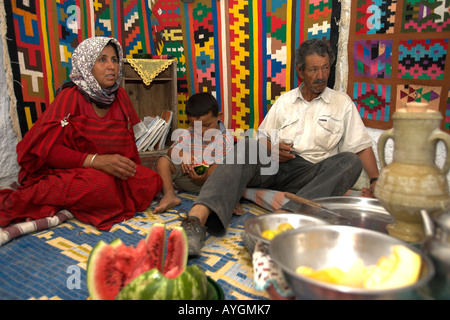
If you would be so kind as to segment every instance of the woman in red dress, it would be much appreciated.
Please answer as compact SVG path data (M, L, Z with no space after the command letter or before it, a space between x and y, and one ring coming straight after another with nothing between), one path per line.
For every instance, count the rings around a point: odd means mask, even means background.
M162 180L156 172L141 165L134 137L133 126L140 121L125 90L119 86L122 76L123 52L120 44L115 38L95 37L84 40L75 50L72 57L71 81L58 88L56 98L24 137L17 145L18 162L21 167L18 178L20 186L15 190L0 190L0 226L5 227L12 223L52 216L59 211L65 209L70 211L78 220L93 225L101 230L109 230L114 223L133 217L135 213L146 209L162 188Z

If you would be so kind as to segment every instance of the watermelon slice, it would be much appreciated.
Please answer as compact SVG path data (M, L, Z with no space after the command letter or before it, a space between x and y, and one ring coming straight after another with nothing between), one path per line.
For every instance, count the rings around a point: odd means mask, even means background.
M180 275L184 270L186 266L188 260L187 239L184 229L182 227L176 226L172 231L168 239L167 247L167 253L164 264L163 273L166 277L170 278L174 278Z
M208 281L206 276L202 269L196 265L190 265L185 268L183 272L174 278L170 278L162 274L158 269L153 269L142 274L132 281L119 292L116 298L118 300L205 300L208 292Z
M87 286L92 300L110 300L114 299L122 288L140 275L150 270L155 269L170 277L176 277L182 273L186 267L188 255L187 239L183 228L179 227L174 227L169 236L167 247L167 254L165 255L166 228L164 224L158 223L154 223L151 228L147 237L139 242L135 248L131 246L126 246L119 238L108 244L102 241L96 245L89 256L87 268Z
M205 174L205 172L209 169L209 165L205 163L201 163L203 164L197 165L194 166L194 171L198 174L196 175L201 175Z
M107 300L114 299L115 295L107 291L102 291L101 286L89 285L96 283L107 283L109 287L121 287L123 283L121 272L115 272L115 266L113 266L114 260L111 258L114 256L115 250L118 246L122 245L122 241L120 239L116 239L108 245L103 241L98 242L92 251L89 257L87 269L88 287L91 299L98 300ZM97 270L103 270L108 268L114 268L113 272L108 274L102 273L98 273ZM122 263L126 264L125 259Z

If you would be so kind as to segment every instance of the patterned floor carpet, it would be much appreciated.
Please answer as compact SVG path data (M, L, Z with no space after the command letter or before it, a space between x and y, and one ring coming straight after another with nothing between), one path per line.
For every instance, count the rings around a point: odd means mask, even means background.
M190 210L195 194L181 193L182 204L165 214L155 215L150 212L138 213L134 218L115 225L108 233L100 231L75 219L70 220L50 229L24 235L9 242L0 247L0 299L4 300L9 299L48 299L81 300L90 299L86 281L86 267L89 255L92 249L98 241L102 240L108 243L119 237L126 245L136 245L147 233L152 224L156 222L165 222L168 229L181 223L178 213L180 209ZM225 236L221 237L207 236L202 255L194 259L189 259L188 264L198 264L222 289L226 299L233 300L269 299L266 292L256 290L253 280L252 256L243 243L241 236L245 220L252 215L258 215L268 211L247 201L243 206L247 212L241 216L234 216Z

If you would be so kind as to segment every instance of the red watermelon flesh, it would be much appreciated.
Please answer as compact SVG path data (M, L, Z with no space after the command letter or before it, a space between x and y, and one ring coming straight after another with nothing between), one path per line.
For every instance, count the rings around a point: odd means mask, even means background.
M175 278L183 272L188 260L188 253L186 244L187 242L187 238L184 229L181 227L175 226L169 236L167 246L167 254L164 265L164 270L160 270L166 277L171 278Z
M115 298L116 293L113 292L116 290L102 290L96 283L104 283L109 288L121 288L123 284L123 273L115 271L118 267L115 262L115 249L123 243L118 238L109 245L102 241L97 244L92 251L88 261L87 274L88 284L88 288L92 299L97 300L110 300ZM123 268L127 266L125 261L119 268ZM98 270L104 270L109 269L108 273L103 272L98 272Z
M90 295L92 300L107 300L114 299L120 290L131 281L141 274L155 268L168 277L174 278L183 272L186 266L188 257L187 242L186 236L184 230L180 227L174 227L168 239L166 257L164 257L166 245L165 247L166 228L164 224L158 223L154 223L146 239L142 239L135 248L131 246L127 246L117 239L109 244L100 241L92 251L88 261L87 276L87 282Z
M134 267L125 281L125 285L127 284L136 277L145 272L155 268L162 272L163 268L165 249L164 247L166 230L164 225L154 224L146 239L142 239L138 244L132 255L135 257Z
M113 256L109 259L113 259L112 264L112 268L123 275L122 276L125 286L130 280L131 282L130 276L135 268L137 260L139 256L135 254L136 250L132 247L129 247L123 244L115 249ZM142 239L140 243L144 243Z
M166 229L164 224L157 223L152 226L159 226L157 230L152 228L148 235L146 239L147 243L148 257L149 261L148 262L150 269L146 270L147 271L153 268L157 268L161 273L163 269L165 250Z

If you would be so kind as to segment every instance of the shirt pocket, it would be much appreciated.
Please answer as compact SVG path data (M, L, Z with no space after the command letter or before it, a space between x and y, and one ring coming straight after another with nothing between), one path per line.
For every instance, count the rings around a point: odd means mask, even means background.
M333 117L329 115L323 115L318 118L317 122L316 133L314 140L317 146L329 151L336 147L340 140L342 136L343 130L343 120L338 119Z
M293 117L295 118L286 119L282 124L280 130L289 129L291 127L295 124L299 122L299 118L297 117Z
M298 128L296 126L300 125L299 124L299 118L297 117L292 117L284 120L279 129L279 136L287 138L287 137L293 139L293 136L298 132Z

